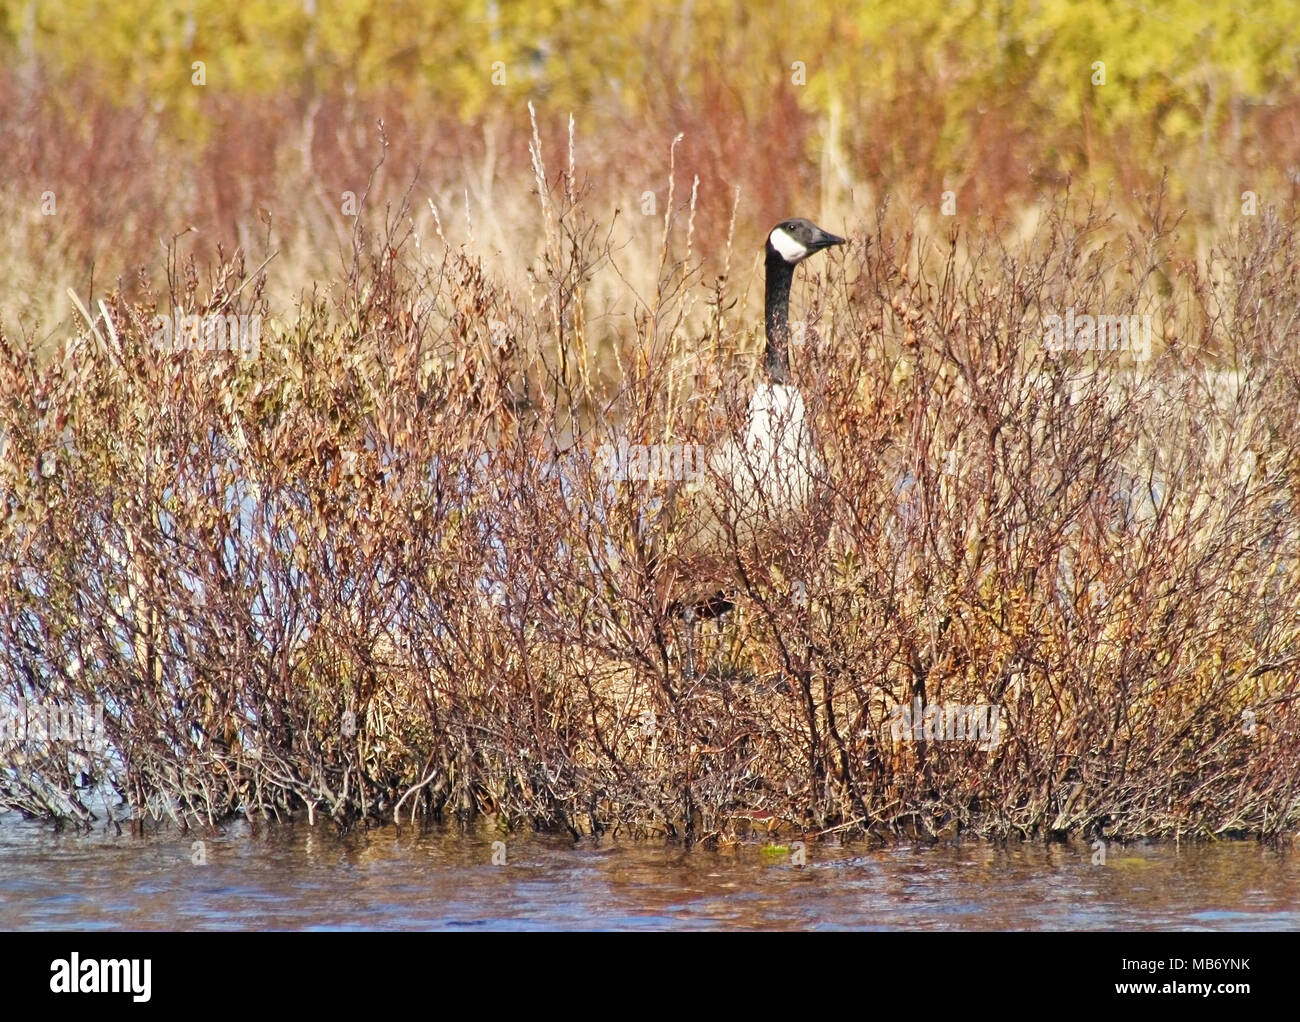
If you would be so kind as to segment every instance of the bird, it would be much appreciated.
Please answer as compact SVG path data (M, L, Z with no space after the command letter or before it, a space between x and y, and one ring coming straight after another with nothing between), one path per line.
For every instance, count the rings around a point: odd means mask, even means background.
M704 458L704 470L693 480L676 479L668 484L659 511L651 518L646 566L653 580L660 609L685 621L687 629L687 677L694 674L691 633L694 622L718 617L735 607L730 591L737 579L736 551L766 548L779 542L782 526L798 519L807 509L822 468L814 446L804 397L792 381L789 354L790 339L789 296L796 266L811 255L847 241L800 217L778 222L768 234L765 247L765 348L761 366L765 379L756 386L747 406L744 423L733 435L712 446Z

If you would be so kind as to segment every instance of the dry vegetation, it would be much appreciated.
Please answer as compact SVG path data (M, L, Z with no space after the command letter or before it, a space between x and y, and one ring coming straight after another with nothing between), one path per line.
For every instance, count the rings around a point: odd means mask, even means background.
M60 215L10 222L12 249L30 254L7 278L0 342L0 706L102 707L107 746L0 740L0 806L83 825L104 817L191 823L304 815L340 825L495 813L505 824L722 840L751 831L1012 835L1283 835L1300 825L1300 529L1296 508L1300 427L1300 211L1263 203L1257 216L1208 215L1185 232L1158 180L1139 197L1090 199L1062 180L1035 181L1012 215L950 218L842 190L832 210L792 208L843 168L764 175L809 126L794 109L748 141L725 135L721 118L676 150L665 180L645 182L648 145L665 166L673 134L654 125L597 147L562 122L447 128L431 138L390 118L381 144L367 110L275 108L262 125L234 107L204 159L152 143L150 119L93 114L84 147L63 145L55 182L41 140L74 133L56 103L33 110L21 181L59 194ZM682 626L657 603L641 536L662 484L610 480L596 455L603 443L704 443L735 426L757 361L760 232L784 213L813 214L852 243L799 275L792 313L809 323L792 358L826 468L816 522L782 532L778 556L736 541L737 610L697 634L697 677L683 672ZM1043 318L1067 310L1152 316L1153 357L1046 351ZM1000 706L1000 743L900 741L891 715L914 701ZM261 316L259 352L158 350L154 315ZM89 267L119 277L102 304ZM362 203L356 220L338 213L345 187ZM654 218L636 207L645 188L658 190ZM978 178L996 194L996 167Z

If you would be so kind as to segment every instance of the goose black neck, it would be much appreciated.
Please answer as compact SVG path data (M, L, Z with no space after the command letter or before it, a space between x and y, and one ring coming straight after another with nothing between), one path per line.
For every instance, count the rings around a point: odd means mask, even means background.
M774 384L782 385L789 382L789 360L788 353L789 335L788 306L794 267L769 245L766 256L765 303L766 344L765 367L769 380Z

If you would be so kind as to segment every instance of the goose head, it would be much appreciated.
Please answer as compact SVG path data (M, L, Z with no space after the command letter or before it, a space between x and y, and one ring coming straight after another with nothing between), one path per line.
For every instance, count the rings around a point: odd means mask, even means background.
M769 233L766 244L765 318L767 339L765 366L770 382L785 385L789 378L788 344L790 332L788 317L789 295L796 265L818 251L844 243L845 239L827 232L805 218L790 218L780 222Z
M792 265L823 249L844 243L845 239L829 233L805 218L792 218L778 223L769 234L766 245L769 259L775 256Z

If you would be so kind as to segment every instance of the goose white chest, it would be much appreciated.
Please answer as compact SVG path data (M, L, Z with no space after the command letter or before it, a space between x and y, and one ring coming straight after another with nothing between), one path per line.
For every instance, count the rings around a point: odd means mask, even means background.
M710 467L723 485L729 488L743 514L782 515L799 510L809 499L813 481L820 472L821 466L814 447L803 398L798 389L790 385L766 383L758 386L750 400L743 432L717 450L710 460Z

